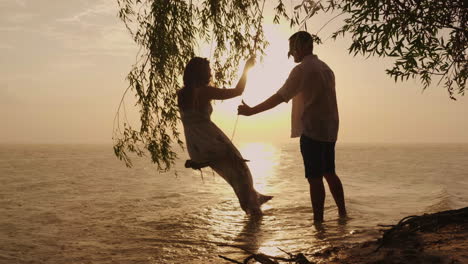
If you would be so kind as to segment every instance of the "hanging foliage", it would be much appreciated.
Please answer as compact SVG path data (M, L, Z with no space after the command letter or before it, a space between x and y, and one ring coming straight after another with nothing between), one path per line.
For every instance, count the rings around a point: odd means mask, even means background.
M263 6L256 0L238 0L234 1L220 0L191 1L177 0L116 0L120 8L119 17L124 23L140 50L135 64L127 77L130 86L125 93L130 90L135 93L140 111L140 128L133 128L121 113L123 97L114 122L114 153L129 166L133 165L127 153L134 153L140 157L149 152L152 160L157 166L159 171L165 171L171 168L177 156L173 149L174 143L183 146L177 126L178 112L176 101L176 93L182 86L181 78L185 65L195 54L196 48L202 43L211 43L214 47L211 62L214 73L214 82L217 87L227 87L236 76L236 70L241 59L246 58L256 52L262 55L267 44L264 37L261 24ZM283 12L280 6L278 13Z
M121 113L122 99L114 123L114 153L130 167L132 163L128 154L133 153L141 157L148 152L160 172L169 170L178 156L172 149L175 144L184 147L177 127L178 115L176 93L182 86L181 78L185 65L195 54L196 48L202 43L212 43L213 50L210 59L214 74L214 82L217 87L227 87L236 77L236 70L241 59L245 59L253 52L263 55L267 43L264 37L262 25L264 0L117 0L119 7L119 16L140 48L136 61L127 77L129 87L123 96L130 90L135 94L140 114L140 128L133 128ZM334 39L348 34L353 40L348 52L355 55L390 57L395 58L395 64L386 72L397 81L419 77L425 90L431 83L433 78L438 78L438 84L443 81L451 99L458 95L464 95L468 68L467 62L468 32L466 27L468 14L466 1L460 0L445 1L429 0L357 0L311 0L293 1L300 4L291 7L289 14L282 0L276 0L273 9L273 23L279 23L285 18L291 28L307 30L307 22L319 12L338 13L332 20L342 16L343 24L330 36ZM315 43L321 43L320 38L313 35Z
M309 19L319 12L337 12L344 22L331 36L334 40L338 37L347 35L351 37L352 43L349 48L349 52L355 55L360 54L364 56L394 57L395 61L392 68L386 70L387 74L396 80L405 80L419 77L424 89L430 86L433 78L438 81L437 85L443 82L450 98L455 100L457 95L463 96L465 92L468 69L468 31L467 27L468 15L468 2L463 0L452 0L448 1L430 0L329 0L319 1L305 0L294 8L300 12L295 12L298 23L305 28Z

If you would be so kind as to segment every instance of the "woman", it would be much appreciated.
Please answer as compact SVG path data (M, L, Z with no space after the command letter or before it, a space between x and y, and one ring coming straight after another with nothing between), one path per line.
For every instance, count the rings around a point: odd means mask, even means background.
M204 164L210 167L222 177L231 185L239 200L241 208L248 214L261 214L260 206L273 197L260 194L254 189L252 177L249 168L240 153L225 134L211 121L210 116L212 112L211 100L223 100L232 98L241 95L245 88L248 70L254 65L254 58L250 58L245 65L242 76L234 89L221 89L210 86L211 72L209 62L206 58L195 57L187 63L183 76L184 86L178 93L178 104L184 129L186 143L189 155L192 161L198 164Z

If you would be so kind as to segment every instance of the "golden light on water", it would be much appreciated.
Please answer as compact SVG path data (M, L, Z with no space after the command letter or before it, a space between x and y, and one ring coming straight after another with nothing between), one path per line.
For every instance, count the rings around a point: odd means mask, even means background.
M277 156L278 150L274 145L268 143L260 142L252 142L250 143L245 143L240 145L240 151L245 159L251 160L247 163L251 171L254 182L254 186L257 191L261 193L269 193L269 180L273 176L274 172L274 168L276 164L277 160Z
M280 250L279 250L277 246L270 245L266 245L264 246L259 247L258 252L260 252L267 255L272 256L278 256L284 253Z

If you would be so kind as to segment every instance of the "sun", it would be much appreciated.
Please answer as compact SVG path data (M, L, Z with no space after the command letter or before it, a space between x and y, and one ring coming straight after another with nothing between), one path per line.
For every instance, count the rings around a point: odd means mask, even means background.
M277 25L265 25L264 29L266 38L270 43L265 51L265 55L262 61L257 61L257 64L250 70L246 87L243 98L247 102L251 104L258 104L272 95L284 84L291 70L295 65L292 59L288 59L287 54L289 48L287 34L281 31Z
M229 135L236 135L235 141L238 139L250 141L252 140L256 141L260 139L268 141L277 141L282 138L287 138L289 134L289 128L290 104L282 104L257 116L251 117L240 117L238 122L236 123L237 108L243 99L249 106L254 106L264 101L277 92L285 82L292 68L296 65L292 59L288 59L287 54L289 47L288 39L290 32L283 29L279 25L267 24L264 27L265 36L270 45L266 48L263 60L258 59L256 65L249 71L247 83L244 93L239 97L224 101L214 102L212 120L219 126ZM241 72L244 65L243 61L239 67L239 72Z
M248 80L243 96L243 100L250 105L255 105L263 101L278 91L278 90L284 83L287 77L287 70L283 69L275 68L273 64L263 64L261 65L256 65L249 73Z

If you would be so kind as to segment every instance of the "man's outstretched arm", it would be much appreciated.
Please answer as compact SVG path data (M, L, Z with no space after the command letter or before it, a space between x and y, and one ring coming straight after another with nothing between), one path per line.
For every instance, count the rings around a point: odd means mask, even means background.
M248 106L243 100L242 104L238 106L238 114L241 115L250 116L273 108L280 104L280 103L284 102L283 98L279 95L275 93L270 97L263 102L253 107Z

